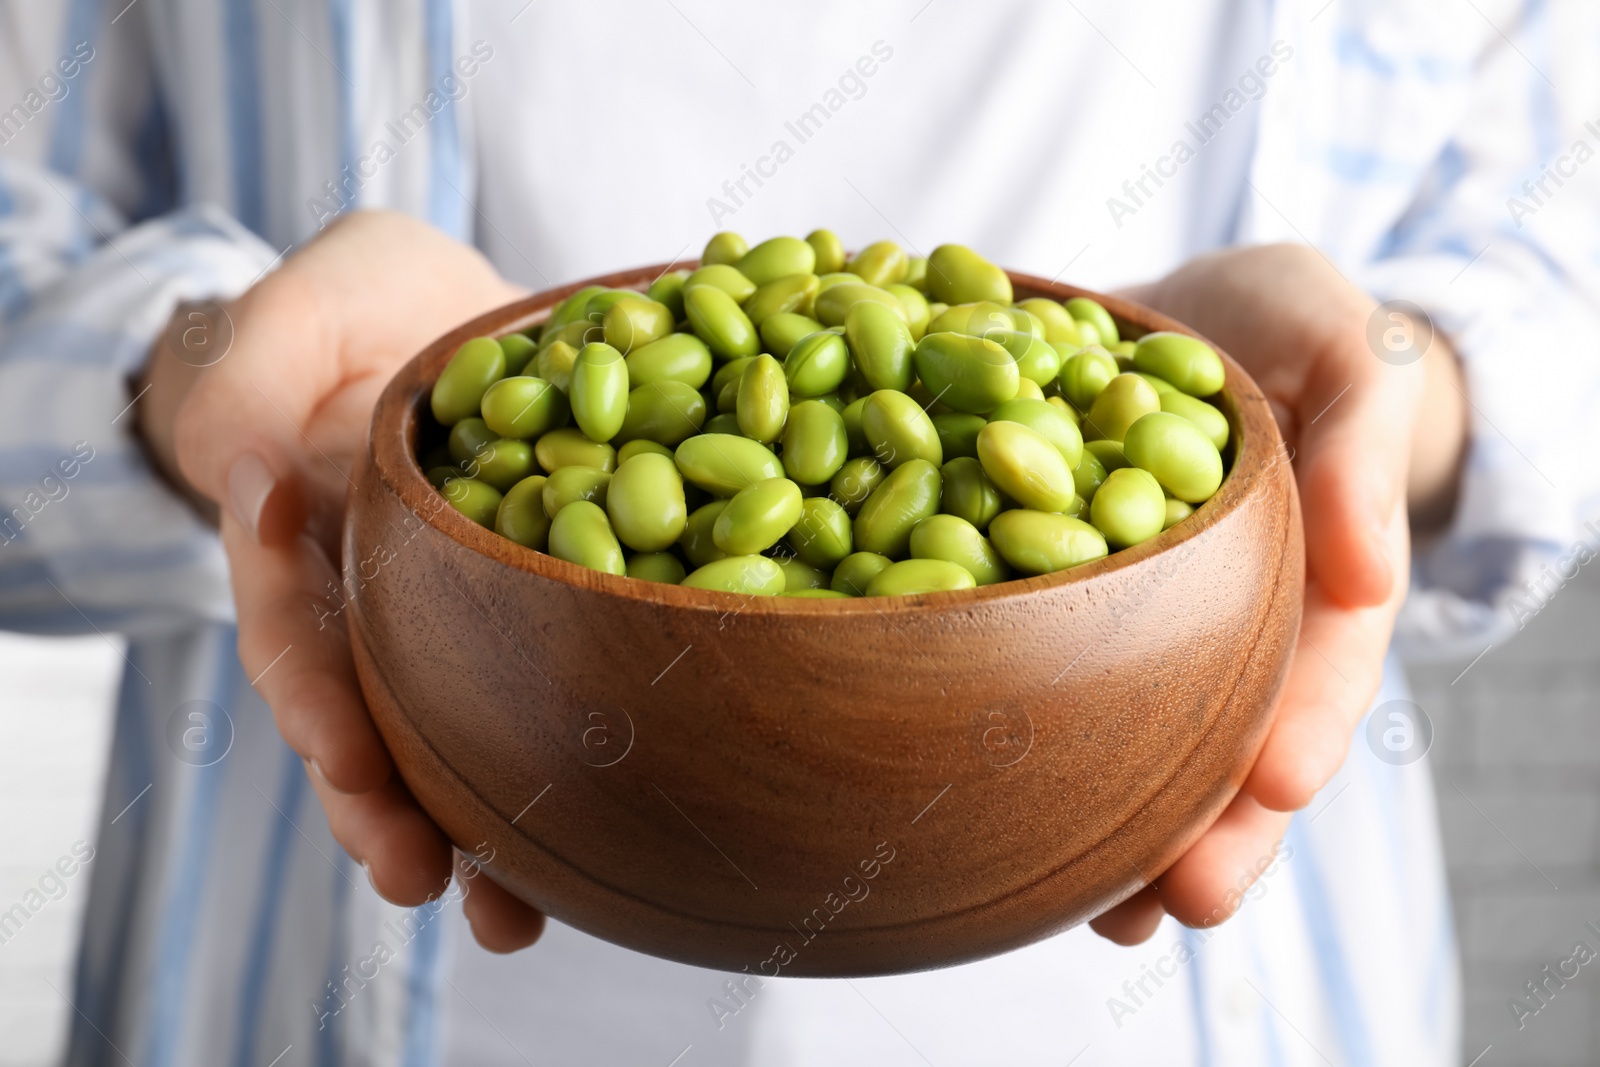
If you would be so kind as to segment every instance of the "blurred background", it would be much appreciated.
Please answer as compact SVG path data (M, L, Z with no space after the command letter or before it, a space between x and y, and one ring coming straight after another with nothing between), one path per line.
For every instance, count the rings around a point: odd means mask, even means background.
M1465 1026L1463 1062L1477 1066L1576 1067L1600 1062L1600 975L1585 967L1562 987L1546 979L1547 1004L1517 1024L1509 999L1536 1006L1525 985L1570 957L1578 940L1600 950L1600 939L1584 923L1600 924L1600 670L1600 578L1581 570L1515 641L1474 661L1410 666L1414 697L1434 723L1432 762L1463 958ZM114 645L103 638L37 639L0 635L0 677L7 680L7 714L0 718L0 868L0 912L18 900L79 840L91 843L109 737L111 698L123 664ZM0 948L0 1067L50 1067L63 1047L70 984L76 925L89 882L75 875L60 898L50 902ZM525 1055L485 1031L469 1052L453 1042L457 1060L478 1066L525 1063ZM465 993L485 1016L510 1018L518 1006L490 984ZM479 969L491 979L525 964L513 956ZM1392 768L1395 774L1416 773L1414 765Z

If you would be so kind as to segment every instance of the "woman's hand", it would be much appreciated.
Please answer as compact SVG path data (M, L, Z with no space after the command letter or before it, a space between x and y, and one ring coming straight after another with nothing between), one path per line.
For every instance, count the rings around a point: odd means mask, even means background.
M1408 508L1420 520L1440 521L1449 515L1466 434L1465 404L1454 354L1440 337L1416 363L1399 367L1379 359L1367 342L1367 323L1377 306L1317 253L1301 246L1277 245L1230 250L1196 259L1162 280L1127 294L1191 326L1226 350L1250 372L1271 405L1293 460L1303 511L1307 574L1300 642L1268 738L1241 791L1214 826L1154 884L1091 923L1100 934L1127 945L1150 937L1164 912L1191 926L1210 926L1227 918L1278 844L1292 812L1304 807L1345 761L1353 731L1376 694L1396 612L1406 592L1409 556Z
M362 699L343 621L316 612L340 589L339 544L350 471L366 442L375 398L397 368L438 335L519 295L481 255L408 216L361 211L331 226L224 310L232 326L232 345L214 365L197 371L166 345L158 346L146 375L151 389L141 409L141 429L154 460L177 486L217 506L236 598L241 662L271 707L283 738L301 757L339 843L365 867L378 893L396 904L414 906L443 892L452 874L452 846L402 784ZM534 942L544 919L487 879L475 879L464 906L478 941L490 949L507 952Z

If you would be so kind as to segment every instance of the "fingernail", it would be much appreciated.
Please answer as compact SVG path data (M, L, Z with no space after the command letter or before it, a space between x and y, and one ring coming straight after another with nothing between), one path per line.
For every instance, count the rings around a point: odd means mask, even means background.
M311 768L320 779L326 782L327 778L319 761L315 756L308 761Z
M245 452L234 461L228 472L227 487L230 506L236 520L250 532L252 538L259 540L260 519L264 507L276 484L276 478L264 460L255 452Z

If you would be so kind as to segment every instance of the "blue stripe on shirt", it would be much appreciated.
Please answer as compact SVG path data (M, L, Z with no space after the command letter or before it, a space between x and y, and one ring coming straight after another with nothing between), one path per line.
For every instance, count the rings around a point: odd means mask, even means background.
M438 988L441 939L446 917L444 904L437 902L413 910L413 915L421 924L411 944L412 958L406 981L407 997L407 1012L402 1067L431 1067L436 1061L436 1018L438 1010Z
M81 64L77 77L68 82L69 91L58 103L48 160L49 168L59 174L75 177L80 170L87 131L87 89L94 63ZM100 0L72 0L66 19L66 33L61 48L63 55L71 55L79 43L86 42L93 46L99 29Z
M227 98L228 130L232 151L234 187L234 215L247 227L258 234L264 233L265 215L264 163L262 139L263 134L257 16L253 0L224 0L223 15L224 50L227 57L223 67Z

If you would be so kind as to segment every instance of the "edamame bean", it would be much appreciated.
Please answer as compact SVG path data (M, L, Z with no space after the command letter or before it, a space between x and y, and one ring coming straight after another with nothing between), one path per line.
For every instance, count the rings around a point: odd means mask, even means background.
M1074 490L1071 470L1055 443L1030 427L1017 422L990 422L978 435L977 444L978 458L984 471L999 489L1025 507L1047 512L1064 512L1071 506Z
M862 395L844 407L840 413L845 426L850 457L865 455L870 451L870 445L867 441L861 426L861 418L867 397Z
M890 292L900 301L912 340L919 340L926 333L931 317L928 303L924 295L916 289L903 283L897 283L886 286L886 291Z
M503 493L522 480L536 472L533 449L527 442L519 440L497 439L484 446L468 465L475 468L468 471L469 475L490 484Z
M843 416L820 400L805 400L790 408L783 432L780 458L787 476L803 485L819 485L829 481L842 467L848 456L848 441Z
M725 434L741 436L735 413L730 412L717 414L706 421L702 428L702 433L709 434Z
M805 589L787 590L779 595L784 597L814 599L840 599L849 598L849 594L842 593L831 589Z
M783 572L785 582L784 595L790 595L803 591L825 591L834 596L828 586L832 575L795 557L772 557Z
M613 529L620 542L637 552L661 552L676 542L683 533L688 515L682 480L671 457L651 453L635 456L616 468L605 494L605 507Z
M628 368L620 351L608 343L590 343L581 350L573 369L569 398L574 418L583 434L595 442L607 442L618 433L626 416L629 390Z
M546 380L564 394L570 389L570 378L572 369L576 361L578 349L564 341L558 340L541 350L532 362L533 376Z
M925 559L913 558L891 564L873 578L866 591L866 596L886 596L913 595L973 588L976 583L971 573L959 564L941 559Z
M936 466L943 462L943 451L939 436L932 420L917 402L907 394L893 390L883 389L870 394L862 408L861 421L863 434L878 461L891 471L912 460L922 460Z
M1165 503L1165 515L1162 527L1163 531L1170 528L1174 525L1193 514L1195 508L1183 501L1168 497Z
M857 514L863 503L882 482L886 475L884 468L872 457L862 456L848 460L830 481L830 494L852 516Z
M882 240L870 244L857 253L844 268L847 272L857 274L865 283L882 288L892 283L900 282L906 274L908 263L905 252L893 241Z
M737 421L742 435L766 444L773 443L781 433L788 416L790 402L789 391L782 366L771 355L762 355L755 358L738 380L735 408Z
M1140 418L1128 430L1124 442L1124 453L1133 465L1152 474L1167 494L1187 503L1196 504L1209 499L1220 487L1223 471L1220 453L1197 425L1178 415L1159 411Z
M718 433L705 433L684 440L676 449L675 458L678 468L686 480L715 495L731 497L741 490L762 480L781 477L783 470L778 458L762 443L740 436Z
M752 555L770 548L786 535L800 516L803 498L798 485L786 478L776 477L756 482L733 496L714 524L712 538L717 548L732 555Z
M811 245L815 256L814 271L819 275L841 272L845 261L845 251L841 240L833 231L826 229L818 229L811 232L806 238L807 243Z
M1044 394L1042 389L1037 383L1026 377L1019 377L1017 399L1045 400Z
M673 311L664 304L641 296L620 299L606 311L602 321L603 336L606 343L624 354L670 335L673 331L676 319Z
M464 467L475 460L479 453L500 437L480 418L468 418L460 421L451 428L448 438L447 450L450 460L458 467ZM454 476L460 476L461 470L456 470Z
M980 462L974 457L959 457L946 463L941 469L941 486L940 511L965 520L980 531L985 530L1001 511L1003 503L1000 491L984 471Z
M547 516L554 518L566 505L579 500L591 501L604 508L612 474L599 468L579 465L562 467L548 475L541 494L541 501Z
M833 572L830 588L857 597L864 596L873 579L894 562L887 557L877 553L863 551L853 553L840 562Z
M929 333L918 342L914 351L914 363L921 382L936 398L955 410L982 414L1017 395L1019 374L1016 362L1005 348L993 341L952 333Z
M681 586L747 595L771 596L783 592L785 585L783 571L776 562L766 557L757 555L727 556L700 567L682 580Z
M675 447L708 426L705 398L694 388L683 382L668 379L642 385L630 392L626 414L615 440L624 443L646 438L668 447Z
M460 513L480 525L492 528L498 508L503 498L499 490L485 482L470 478L456 477L446 482L441 491L450 505Z
M581 318L588 301L593 296L607 290L604 286L592 285L581 288L557 305L541 329L541 341L554 334L567 325Z
M927 333L951 332L969 336L982 337L996 331L1010 331L1016 329L1017 322L1009 313L1011 309L990 301L981 301L947 307L931 319L927 329Z
M445 483L454 478L462 477L462 472L460 468L452 466L442 466L436 465L426 469L425 475L432 486L436 489L442 490Z
M749 248L747 241L740 234L730 231L723 231L715 234L709 239L701 254L702 265L729 264L737 263L747 252Z
M554 516L548 534L549 553L557 558L596 570L620 576L626 573L623 553L603 510L592 501L580 499L566 505Z
M506 359L506 376L519 375L537 353L537 344L526 335L521 333L513 333L499 338L498 342Z
M495 532L525 547L541 551L546 549L550 520L543 507L542 492L547 479L542 475L533 475L519 481L507 491L497 509L494 520Z
M986 300L1009 306L1012 302L1013 292L1010 280L1004 271L971 249L961 245L947 244L935 248L928 256L927 276L928 290L933 299L952 305Z
M844 337L826 329L803 338L792 347L783 361L783 367L790 391L796 396L809 397L819 396L836 391L849 372L849 352Z
M647 297L665 305L672 312L675 321L681 320L684 314L683 294L690 271L679 270L666 273L655 280L646 290Z
M777 314L798 313L803 314L811 309L818 287L817 276L808 273L784 276L759 287L743 305L744 312L758 330L767 318Z
M1149 383L1159 396L1169 393L1179 392L1169 382L1155 375L1136 370L1132 372Z
M791 275L813 275L816 264L815 251L809 243L801 239L788 236L777 236L764 241L747 251L736 264L739 271L758 287Z
M1025 509L1003 511L990 525L989 536L998 554L1016 570L1029 575L1049 574L1107 556L1108 547L1106 539L1094 526L1077 518Z
M1075 348L1081 346L1076 322L1062 304L1048 298L1038 297L1019 301L1016 306L1038 318L1044 326L1044 338L1048 343L1069 345Z
M1219 451L1225 448L1230 438L1230 427L1225 415L1215 406L1175 390L1161 395L1162 411L1180 416L1195 424Z
M733 297L723 290L711 285L696 285L692 284L685 291L685 310L688 321L695 334L704 340L714 355L724 358L756 355L759 350L759 339L754 327Z
M573 427L548 432L539 438L534 447L535 457L545 472L551 473L568 466L589 466L608 472L614 471L616 466L616 451L609 443L593 441Z
M868 301L863 301L853 306L846 316L844 336L856 367L870 389L890 389L904 392L911 384L913 377L913 350L915 346L910 327L902 316L886 306Z
M1093 454L1106 472L1130 466L1120 441L1097 440L1084 442L1085 455Z
M1225 381L1225 370L1221 359L1211 347L1197 338L1174 332L1161 331L1147 334L1137 342L1132 355L1134 366L1139 370L1159 376L1184 393L1196 397L1210 396L1220 391Z
M692 272L685 281L685 312L688 312L687 291L693 288L707 286L721 290L737 304L741 304L755 292L756 286L732 264L715 264L702 267Z
M628 577L668 584L680 584L687 574L682 562L671 553L664 552L636 553L626 563L626 573Z
M430 406L433 416L441 425L451 426L465 418L477 416L483 399L490 387L503 378L506 372L506 356L498 341L492 338L478 337L467 341L458 348L437 379L430 395Z
M634 348L626 357L629 387L635 389L643 385L669 380L682 382L697 390L704 386L712 373L713 361L708 347L695 335L688 333L672 333L656 341Z
M619 467L630 459L637 455L647 453L665 456L669 458L673 457L673 450L665 445L643 438L639 438L628 442L617 448L616 457L616 462Z
M725 557L725 553L716 547L712 538L713 530L717 519L728 504L729 500L714 500L692 511L687 519L684 531L679 540L679 544L691 566L698 567Z
M1058 386L1066 399L1081 411L1087 411L1102 391L1120 372L1115 359L1103 349L1096 346L1088 346L1077 351L1063 361L1057 380Z
M1148 472L1135 467L1127 467L1110 472L1090 503L1090 521L1103 534L1110 545L1120 548L1136 545L1161 532L1166 516L1165 496L1155 477Z
M913 559L942 560L956 564L967 570L978 586L993 584L1009 577L1009 570L987 538L971 522L951 514L936 514L920 521L910 534L909 549Z
M904 316L904 307L895 295L877 287L854 280L831 285L821 289L813 303L814 316L826 326L838 326L844 324L851 308L857 303L864 301L879 303Z
M1121 373L1112 379L1094 400L1082 422L1082 433L1085 440L1101 439L1122 441L1129 427L1138 419L1150 413L1160 411L1159 395L1149 383L1135 374Z
M931 421L938 436L943 458L948 460L960 457L976 457L976 437L988 420L984 416L961 412L946 412L932 417Z
M1077 297L1065 301L1065 309L1075 320L1091 324L1096 332L1096 340L1100 345L1108 346L1119 342L1118 328L1107 310L1097 302L1089 298Z
M820 569L831 570L853 551L853 534L850 516L838 502L827 497L808 497L803 500L799 516L787 535L787 543L799 559Z
M824 330L823 324L807 315L781 312L769 316L760 323L759 330L760 336L768 351L780 360L785 358L796 343L806 336Z
M1082 453L1079 464L1073 471L1074 486L1076 495L1086 502L1091 501L1096 491L1104 481L1108 472L1094 451L1086 445Z
M491 385L482 398L481 410L484 421L495 434L503 438L522 439L534 438L565 424L569 416L569 404L566 396L550 382L537 377L518 376L499 380Z
M999 405L989 415L989 422L1014 422L1029 426L1054 444L1069 468L1075 469L1079 464L1083 450L1082 437L1077 425L1070 417L1041 399L1017 398Z
M857 548L892 557L905 556L911 531L918 521L938 513L941 482L938 468L925 459L911 459L896 467L872 493L861 507L854 520L853 541Z

